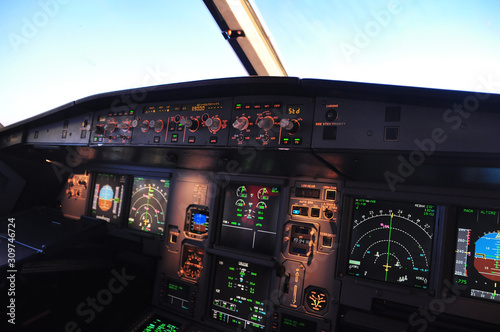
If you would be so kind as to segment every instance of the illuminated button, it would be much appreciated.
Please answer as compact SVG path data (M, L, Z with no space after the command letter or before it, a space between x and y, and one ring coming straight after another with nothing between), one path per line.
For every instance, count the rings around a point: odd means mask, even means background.
M281 102L274 102L273 104L273 108L281 108L282 106Z
M244 109L251 109L252 108L252 104L250 103L244 103L243 106Z
M262 107L262 103L254 103L253 106L254 109L261 109Z
M320 209L318 208L311 208L311 217L318 218L319 218L320 214Z
M178 134L173 134L171 138L171 142L177 142L178 140Z
M295 191L295 197L304 197L304 189L302 188L296 188Z
M93 138L93 141L96 142L98 141L98 137L97 136Z
M291 143L291 142L290 138L283 138L282 140L282 144L285 145L290 145Z
M296 145L301 145L302 141L301 138L294 138L293 140L293 144Z
M235 106L235 110L241 110L243 106L242 105L241 103L237 103Z
M309 197L319 199L320 195L320 190L318 189L311 189L311 196Z
M184 130L184 126L182 124L178 124L177 127L177 131L183 131Z
M160 141L160 136L154 136L154 143L159 143Z
M216 136L211 136L210 139L210 144L216 144L218 140L218 137Z
M328 189L325 192L325 198L326 200L330 200L334 201L336 198L336 190L332 190Z
M196 138L194 137L196 136L189 136L188 139L188 143L195 143Z
M298 206L293 206L292 209L292 215L295 215L308 216L308 212L309 208L308 207Z
M171 122L170 124L169 122L169 129L167 130L171 131L175 131L176 127L176 123L175 122Z

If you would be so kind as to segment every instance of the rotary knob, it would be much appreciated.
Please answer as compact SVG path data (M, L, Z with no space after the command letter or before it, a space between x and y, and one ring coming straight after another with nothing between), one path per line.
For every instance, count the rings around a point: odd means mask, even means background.
M259 120L257 124L259 128L263 129L267 131L273 128L274 122L273 118L269 116L267 116Z
M162 120L160 119L158 120L151 120L149 123L150 128L152 128L157 132L158 132L162 131L164 124Z
M104 130L106 131L113 132L116 128L116 123L112 122L113 123L109 123L105 125Z
M140 128L143 133L145 133L149 130L150 126L150 122L148 120L144 120L140 125Z
M238 130L245 130L248 128L249 122L247 118L245 117L240 117L236 119L236 121L232 124L233 128L234 128Z
M291 134L295 134L299 130L300 126L298 122L296 120L286 119L288 118L283 118L280 122L280 127L287 131Z
M213 131L217 131L220 127L221 125L221 121L219 118L213 117L214 118L209 118L205 121L207 128Z
M130 130L131 129L131 125L130 122L126 121L125 121L120 124L120 129L121 129L126 132Z
M188 129L192 131L196 131L198 129L199 123L197 119L192 119L183 117L183 118L180 119L180 124L187 127Z

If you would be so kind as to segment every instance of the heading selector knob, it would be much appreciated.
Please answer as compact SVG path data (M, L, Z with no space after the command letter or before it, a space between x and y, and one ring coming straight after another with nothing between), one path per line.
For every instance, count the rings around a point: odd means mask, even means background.
M122 129L124 131L128 131L131 129L131 125L130 122L126 121L125 121L120 124L120 129Z
M184 117L180 119L180 124L184 126L185 126L192 131L196 131L198 129L199 123L197 119L191 119Z
M221 125L221 121L219 118L213 117L212 118L208 118L205 122L207 127L211 130L213 131L217 131L220 127Z
M272 128L274 124L274 119L272 118L273 117L267 116L260 120L259 120L257 124L259 128L263 129L267 131L271 129Z
M234 129L240 130L244 130L248 128L249 122L247 118L245 117L238 117L235 122L232 124Z
M152 126L156 132L161 132L164 126L164 122L160 119L158 120L153 122L153 121L150 122L150 126Z
M280 127L284 129L290 133L290 134L294 134L298 131L300 127L299 123L295 120L287 119L288 118L283 118L280 122Z

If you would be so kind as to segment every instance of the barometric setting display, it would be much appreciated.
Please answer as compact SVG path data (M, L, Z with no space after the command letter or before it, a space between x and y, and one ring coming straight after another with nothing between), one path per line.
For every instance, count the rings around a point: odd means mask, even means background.
M165 179L161 179L140 177L134 177L133 187L131 197L131 204L128 221L128 228L152 233L154 234L163 235L165 226L166 211L167 207L169 186L170 186L169 180Z
M381 201L373 199L356 198L353 205L351 242L349 256L348 274L354 276L418 288L427 289L428 285L430 267L432 252L432 244L433 234L436 217L436 205Z

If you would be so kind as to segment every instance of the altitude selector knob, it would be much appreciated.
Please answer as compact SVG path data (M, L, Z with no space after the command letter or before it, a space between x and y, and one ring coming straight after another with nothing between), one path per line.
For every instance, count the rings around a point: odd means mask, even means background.
M271 116L267 116L260 120L259 120L257 124L259 128L263 129L267 131L271 129L273 129L272 128L274 124L274 120Z
M221 122L219 118L208 118L205 122L207 127L211 130L213 131L217 131L220 127L221 126Z
M248 119L245 117L240 117L231 125L233 125L233 129L234 128L241 131L247 129L249 124Z
M283 118L280 122L280 127L284 129L290 133L290 134L294 134L298 131L300 127L299 123L295 120L291 120L286 118Z

